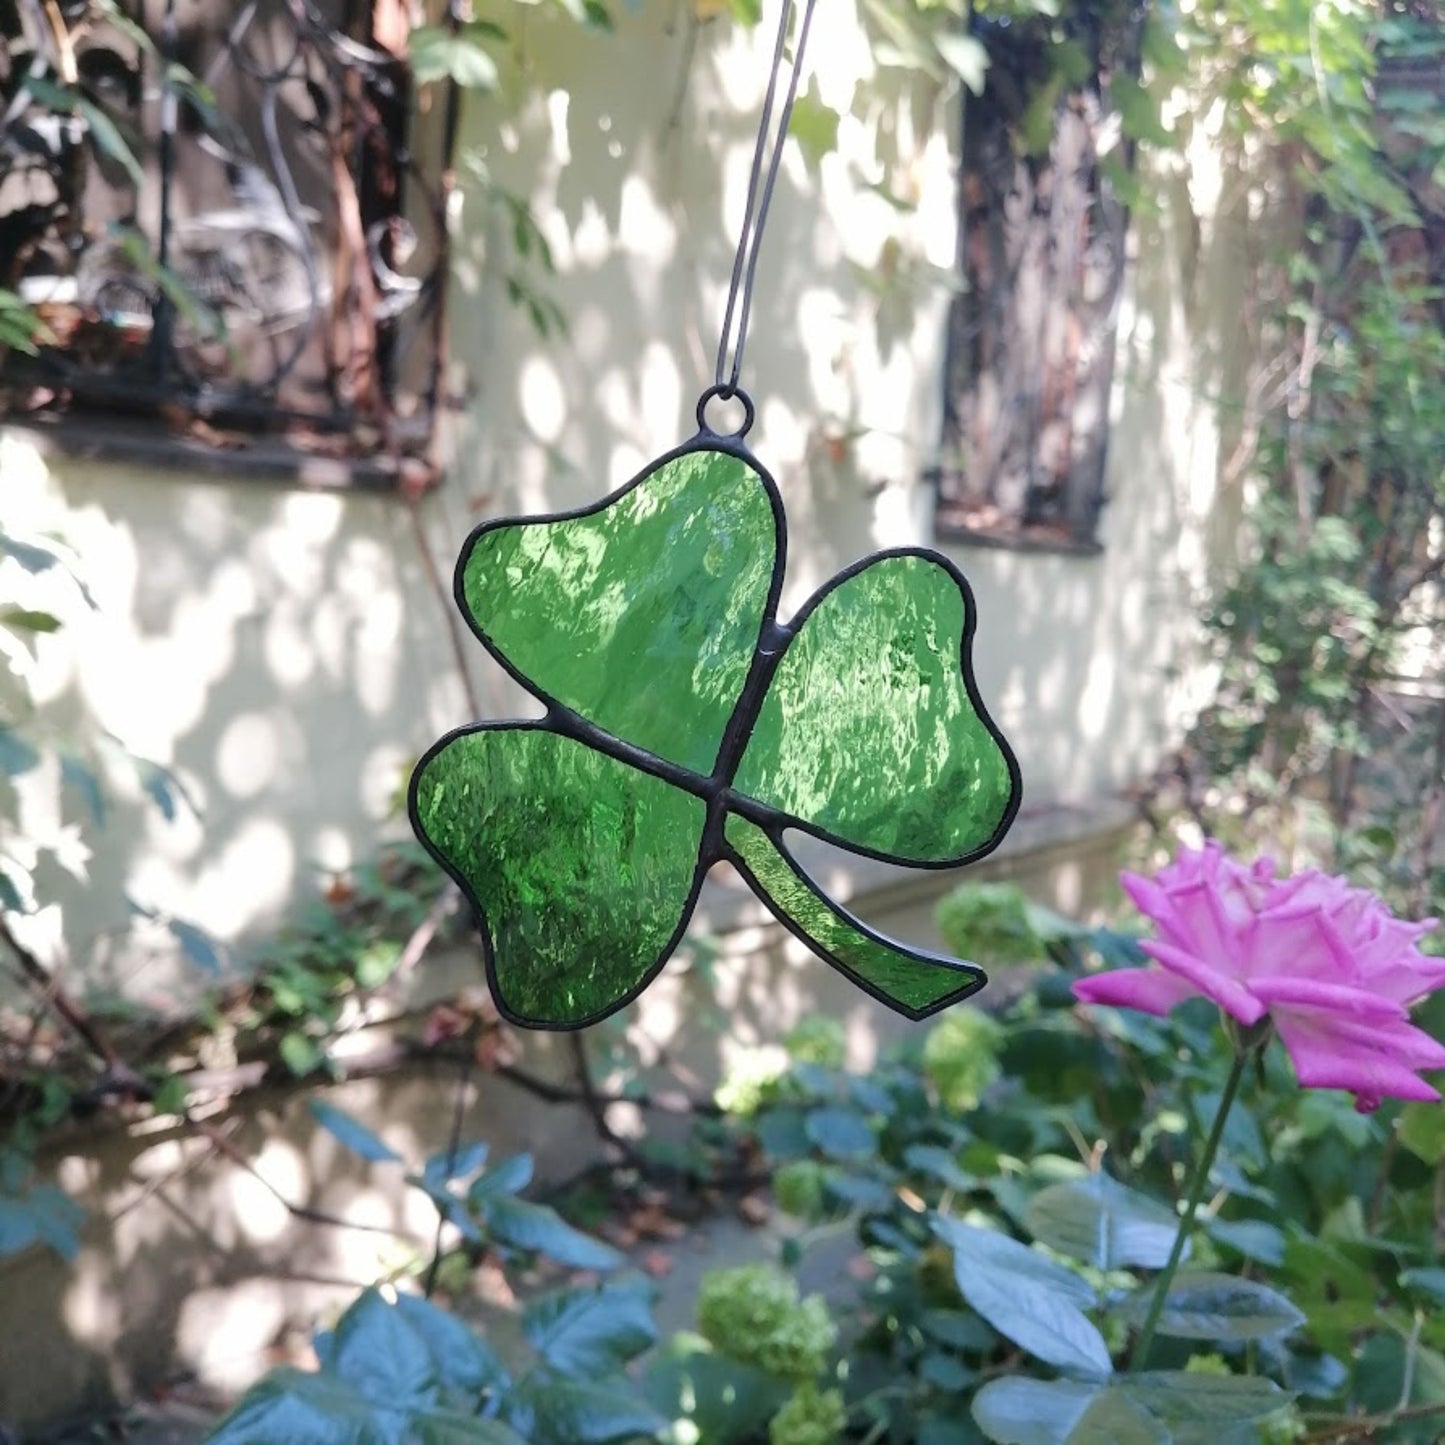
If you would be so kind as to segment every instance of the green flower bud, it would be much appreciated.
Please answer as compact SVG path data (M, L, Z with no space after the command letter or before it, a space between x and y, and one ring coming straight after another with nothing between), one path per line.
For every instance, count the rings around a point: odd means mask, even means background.
M846 1411L841 1394L836 1390L820 1391L815 1385L809 1384L799 1388L772 1419L769 1429L769 1445L837 1445L846 1425Z
M758 1264L709 1272L702 1281L698 1304L700 1331L717 1352L739 1363L749 1365L785 1379L803 1382L818 1376L838 1334L825 1302L819 1294L800 1300L796 1280L770 1265Z

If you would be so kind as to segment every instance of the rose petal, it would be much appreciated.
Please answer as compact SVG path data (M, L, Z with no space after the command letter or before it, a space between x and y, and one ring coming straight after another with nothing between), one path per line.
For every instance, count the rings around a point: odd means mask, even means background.
M1413 958L1407 955L1388 966L1379 969L1370 977L1369 986L1374 991L1408 1005L1445 986L1445 961L1439 961L1420 954Z
M1174 891L1171 895L1181 922L1180 936L1170 942L1196 955L1216 969L1225 972L1238 972L1243 961L1238 941L1238 930L1225 914L1223 903L1217 891L1206 882L1202 881Z
M1131 1008L1158 1016L1164 1016L1180 1002L1197 995L1197 991L1184 979L1157 968L1146 967L1108 971L1079 980L1073 986L1074 996L1085 1003Z
M1405 1019L1408 1015L1403 1005L1368 990L1343 984L1327 983L1311 977L1274 976L1251 979L1250 988L1254 996L1272 1007L1278 1005L1339 1013L1347 1018L1358 1018L1384 1022Z
M1160 940L1144 940L1140 947L1167 969L1187 979L1198 990L1241 1023L1252 1025L1266 1012L1265 1005L1256 998L1251 991L1236 979L1223 974L1203 960Z
M1121 872L1120 879L1122 886L1140 913L1154 923L1156 928L1167 940L1186 948L1190 941L1189 929L1169 893L1154 880L1128 872Z
M1315 1027L1297 1015L1281 1014L1275 1020L1279 1035L1293 1063L1301 1086L1344 1089L1372 1102L1386 1096L1428 1102L1441 1098L1438 1092L1403 1064L1360 1045L1350 1045L1328 1032Z
M1343 1050L1363 1050L1388 1056L1414 1070L1445 1068L1445 1045L1405 1020L1383 1022L1366 1020L1331 1012L1292 1008L1272 1010L1274 1020L1293 1020L1299 1027L1308 1028L1322 1037L1329 1037Z

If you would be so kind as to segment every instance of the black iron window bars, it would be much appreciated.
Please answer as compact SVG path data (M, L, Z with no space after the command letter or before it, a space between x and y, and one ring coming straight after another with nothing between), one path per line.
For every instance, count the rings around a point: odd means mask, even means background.
M44 323L35 355L12 351L0 358L0 417L42 408L93 407L203 417L334 453L426 455L441 388L447 253L443 185L456 132L456 93L420 115L392 0L249 0L237 10L226 0L0 0L0 289L16 293Z

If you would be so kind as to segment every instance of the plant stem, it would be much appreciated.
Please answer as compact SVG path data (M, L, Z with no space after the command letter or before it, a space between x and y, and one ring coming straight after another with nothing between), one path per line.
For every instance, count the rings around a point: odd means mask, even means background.
M1150 1307L1130 1360L1128 1371L1133 1374L1146 1363L1169 1290L1180 1262L1208 1181L1209 1173L1221 1142L1227 1120L1253 1049L1242 1045L1237 1051L1221 1097L1212 1128L1190 1182L1184 1213L1180 1220L1169 1258L1157 1280Z

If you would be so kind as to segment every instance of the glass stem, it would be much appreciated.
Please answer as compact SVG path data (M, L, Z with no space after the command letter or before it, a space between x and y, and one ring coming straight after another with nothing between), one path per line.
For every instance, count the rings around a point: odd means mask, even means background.
M1135 1345L1128 1368L1128 1373L1135 1373L1145 1365L1169 1291L1180 1262L1208 1181L1209 1174L1223 1136L1225 1125L1253 1050L1239 1046L1221 1097L1211 1130L1190 1182L1184 1214L1181 1218L1168 1261L1156 1281L1149 1310Z

